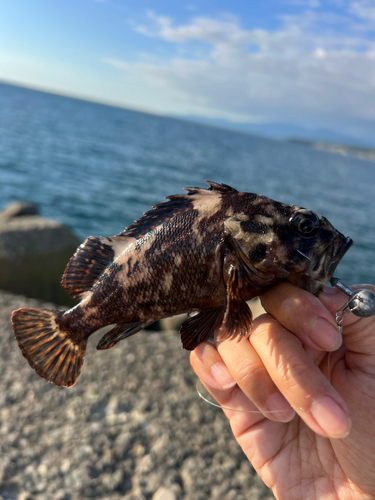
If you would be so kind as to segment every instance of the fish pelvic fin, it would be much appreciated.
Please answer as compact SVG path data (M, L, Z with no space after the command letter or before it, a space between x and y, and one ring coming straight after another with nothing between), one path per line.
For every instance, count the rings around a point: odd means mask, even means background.
M202 311L186 320L182 325L180 331L181 339L184 349L192 351L201 343L208 340L215 332L219 327L222 322L224 315L224 307L218 307L220 308L211 309Z
M58 386L72 387L75 383L81 371L87 343L85 339L73 339L70 333L61 329L56 321L61 311L39 309L33 308L21 308L12 313L12 324L15 336L22 353L32 368L42 377Z
M218 334L218 340L229 339L233 339L237 337L249 337L253 328L252 317L252 313L249 307L240 294L238 288L238 270L231 264L228 275L227 287L226 304L224 318Z
M86 292L90 291L95 285L103 273L114 261L116 257L130 245L134 242L134 239L125 237L121 235L107 238L103 237L99 238L90 236L80 246L69 262L64 273L61 284L71 297L82 299Z

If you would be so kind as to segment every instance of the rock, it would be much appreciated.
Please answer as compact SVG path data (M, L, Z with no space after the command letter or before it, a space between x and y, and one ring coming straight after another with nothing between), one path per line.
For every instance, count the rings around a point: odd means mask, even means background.
M263 314L266 312L263 307L259 298L255 298L247 302L251 310L253 315L253 319L254 319Z
M179 331L180 328L182 324L187 318L187 314L181 314L170 317L164 318L158 321L162 330L167 331L171 330L175 330Z
M67 263L76 250L80 242L68 227L59 222L34 215L23 215L14 217L2 222L0 226L0 288L11 292L54 302L58 304L72 305L75 303L61 286L61 279Z
M28 201L15 201L7 206L0 214L0 224L9 220L15 217L24 216L38 215L39 211L37 206L34 202Z
M176 500L176 496L174 492L173 491L169 489L164 487L160 487L155 493L152 498L152 500Z

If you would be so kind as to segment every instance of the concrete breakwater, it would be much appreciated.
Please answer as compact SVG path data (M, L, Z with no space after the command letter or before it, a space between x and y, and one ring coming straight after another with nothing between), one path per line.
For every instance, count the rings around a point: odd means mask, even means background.
M71 306L75 303L60 285L61 278L67 263L81 242L68 227L57 221L41 217L38 213L37 207L32 202L15 202L7 207L0 214L0 289Z

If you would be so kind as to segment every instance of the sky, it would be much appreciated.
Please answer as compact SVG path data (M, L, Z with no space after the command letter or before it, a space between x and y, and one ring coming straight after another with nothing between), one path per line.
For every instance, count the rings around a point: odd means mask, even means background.
M277 123L312 130L325 130L345 136L354 143L362 139L375 145L375 0L204 0L181 2L168 0L0 0L0 80L150 112L242 126L264 126Z

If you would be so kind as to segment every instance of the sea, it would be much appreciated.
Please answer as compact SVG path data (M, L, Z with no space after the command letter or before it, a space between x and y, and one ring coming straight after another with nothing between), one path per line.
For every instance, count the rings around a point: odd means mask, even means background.
M182 193L184 187L205 186L205 180L228 184L240 190L258 193L288 204L309 208L329 219L332 224L344 234L353 237L355 244L346 255L335 273L347 283L375 283L375 163L316 150L307 146L269 139L172 118L143 113L0 83L0 209L15 200L30 200L36 202L42 215L65 222L83 241L88 235L101 236L116 235L154 205L163 202L165 196Z

